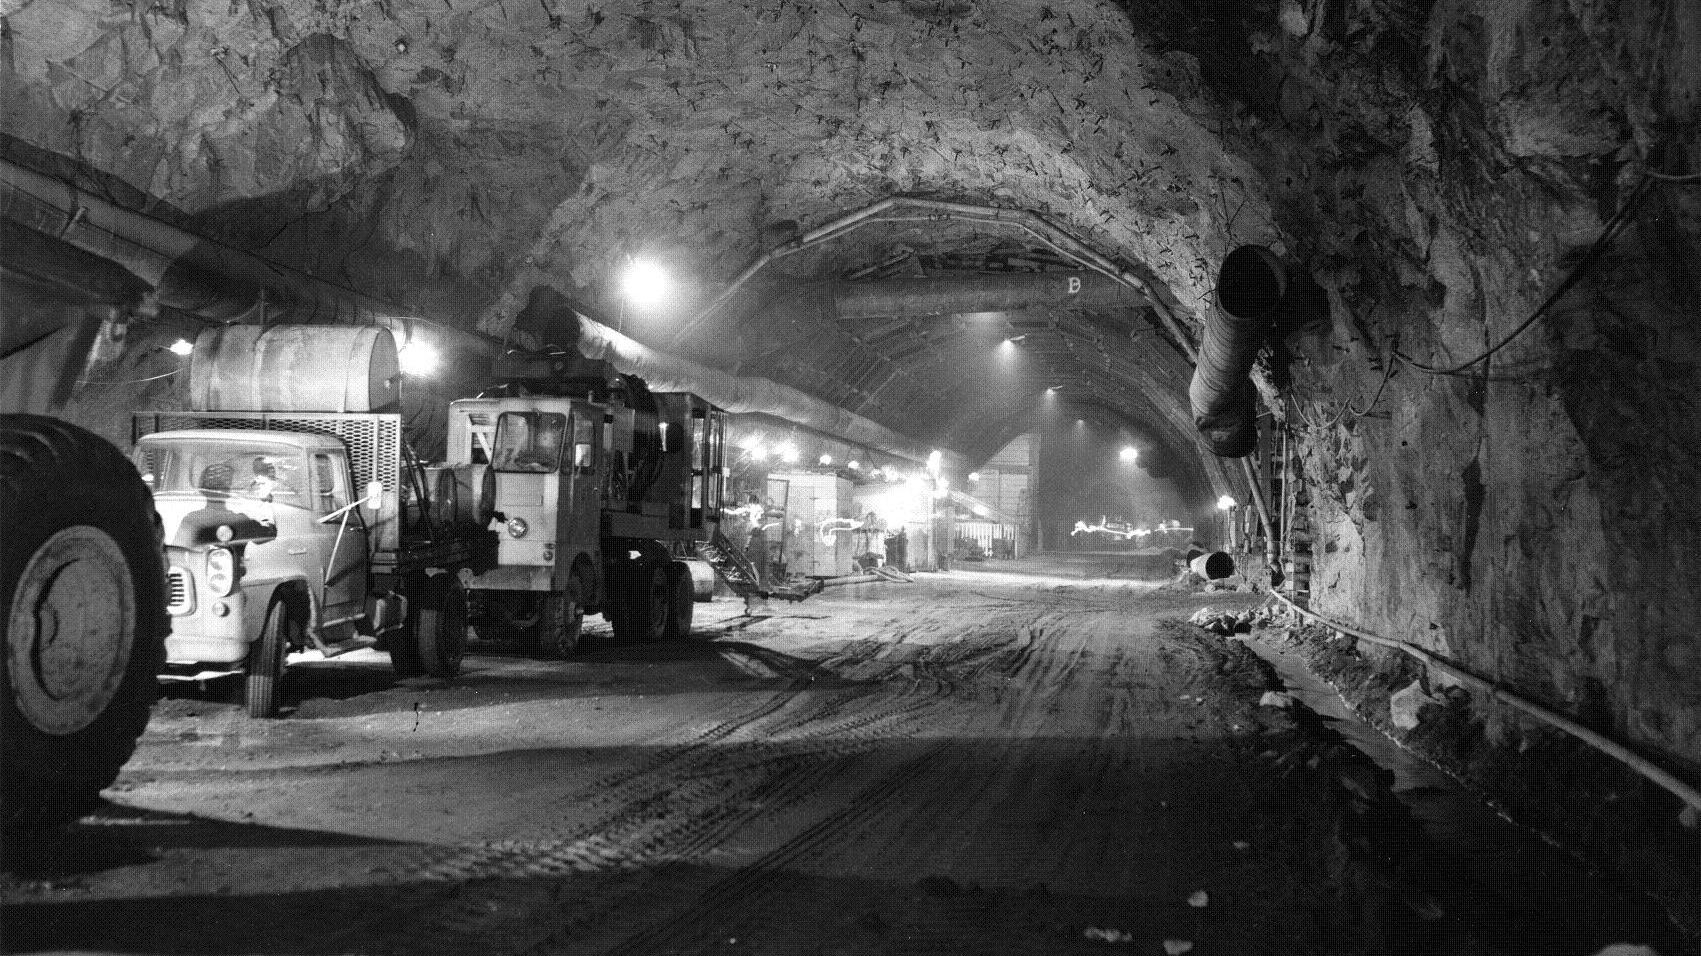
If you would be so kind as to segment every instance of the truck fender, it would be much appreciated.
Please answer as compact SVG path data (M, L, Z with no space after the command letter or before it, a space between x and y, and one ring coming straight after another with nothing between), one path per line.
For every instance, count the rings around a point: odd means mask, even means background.
M258 639L263 632L267 615L274 602L282 598L287 599L292 595L299 595L296 599L305 603L310 627L316 628L320 617L318 602L304 574L283 577L269 578L259 581L243 581L242 592L249 597L243 604L243 633L250 643Z

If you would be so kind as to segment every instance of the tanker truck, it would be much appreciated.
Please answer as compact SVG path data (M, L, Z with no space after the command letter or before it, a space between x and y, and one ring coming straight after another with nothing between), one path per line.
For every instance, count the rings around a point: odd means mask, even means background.
M279 713L278 689L290 651L315 650L327 658L374 646L388 651L398 676L455 677L466 645L466 580L496 565L496 534L459 519L452 506L456 469L430 469L410 450L399 413L400 381L395 344L388 330L376 327L238 326L207 329L195 341L190 370L190 411L141 413L133 416L133 463L152 494L164 538L170 627L161 680L196 681L240 673L248 715L267 719Z

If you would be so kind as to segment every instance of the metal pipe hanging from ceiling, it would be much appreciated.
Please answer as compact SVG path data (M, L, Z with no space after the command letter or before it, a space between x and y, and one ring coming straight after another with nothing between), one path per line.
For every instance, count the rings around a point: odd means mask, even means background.
M299 322L371 321L405 314L392 305L192 233L155 218L130 210L87 190L0 159L0 216L116 263L151 285L162 305L217 321L237 321L245 318L286 319Z
M1015 311L1038 308L1099 309L1134 307L1147 303L1147 298L1120 282L1094 271L903 278L835 285L833 300L839 319Z
M933 449L871 420L795 389L766 379L738 376L658 351L576 312L577 333L574 346L584 358L608 361L617 371L641 377L652 391L690 391L733 414L761 414L790 421L806 429L915 462L925 462Z

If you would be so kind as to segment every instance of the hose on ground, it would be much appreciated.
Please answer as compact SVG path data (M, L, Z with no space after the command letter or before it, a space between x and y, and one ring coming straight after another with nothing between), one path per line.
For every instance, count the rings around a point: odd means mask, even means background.
M1697 812L1701 814L1701 791L1622 745L1549 709L1506 691L1491 681L1473 674L1421 647L1403 641L1382 637L1334 620L1302 607L1278 592L1272 592L1275 597L1302 616L1339 631L1370 643L1399 650L1464 683L1487 692L1490 698L1519 710L1586 743L1627 766L1677 797Z

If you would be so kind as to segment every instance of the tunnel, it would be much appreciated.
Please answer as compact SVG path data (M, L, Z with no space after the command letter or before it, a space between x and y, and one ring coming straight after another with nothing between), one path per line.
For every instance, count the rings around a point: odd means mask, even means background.
M143 436L202 411L197 346L245 326L307 330L285 377L381 367L388 352L345 354L357 326L395 344L394 406L313 411L395 415L408 485L316 479L336 551L306 569L275 722L241 713L242 660L181 671L131 729L98 800L74 813L7 810L3 892L9 952L997 952L1680 953L1701 951L1701 359L1701 4L1484 0L845 0L828 4L663 0L38 0L0 7L0 410L78 425L148 470ZM467 401L537 397L525 361L604 375L560 400L610 404L605 427L638 430L577 453L630 470L612 528L697 520L705 550L590 546L589 570L499 611L435 603L458 576L447 558L382 594L330 596L339 567L383 546L383 494L457 501L442 514L515 549L519 497L481 490L496 456ZM650 395L692 394L700 424L724 420L725 462L695 465L698 498L646 512L645 448L677 449ZM648 563L690 560L702 603L659 643L595 597L653 586ZM381 632L473 619L465 663L391 675ZM73 474L7 451L41 486L0 517L20 541L38 497L88 512L104 466ZM7 735L58 690L22 684L54 651L8 644ZM572 618L564 660L540 660L492 635ZM268 519L212 525L232 550L269 548ZM18 591L8 634L45 627ZM331 633L345 624L379 642L345 654Z

